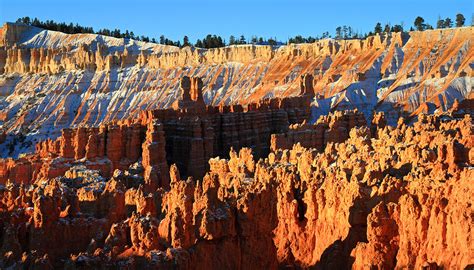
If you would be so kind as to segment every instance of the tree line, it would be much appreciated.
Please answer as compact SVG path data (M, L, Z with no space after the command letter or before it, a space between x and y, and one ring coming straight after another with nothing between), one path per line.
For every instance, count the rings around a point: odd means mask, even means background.
M441 19L439 16L436 26L437 29L450 28L454 27L452 26L459 27L463 27L465 23L465 18L463 14L459 13L458 15L457 13L455 20L455 25L451 19L451 18L447 17L446 19ZM425 23L425 21L422 17L418 16L415 20L414 23L415 29L419 31L423 31L429 29L434 29L432 28L434 27L429 24Z
M197 39L194 44L190 42L188 36L184 36L182 41L175 41L161 35L158 40L142 35L137 35L132 31L126 30L123 32L119 29L110 30L105 28L96 31L91 27L87 27L72 23L58 22L51 20L42 21L37 18L32 19L29 17L18 18L16 22L38 27L49 30L57 31L69 34L86 33L97 34L119 38L131 39L140 41L158 43L164 45L168 45L181 47L192 46L202 48L217 48L229 45L254 44L259 45L270 45L274 46L287 44L312 43L318 40L332 37L330 33L326 31L319 36L311 37L313 36L304 37L300 35L288 38L287 42L280 41L275 38L266 38L253 36L248 39L243 35L237 36L231 35L227 41L220 36L209 34L201 39ZM383 26L379 21L375 26L373 31L366 33L360 33L348 25L338 26L335 30L334 39L342 39L365 38L372 35L393 32L404 32L403 24L397 24L393 25L387 24ZM439 18L436 25L438 29L464 26L465 22L465 17L461 13L457 14L454 23L449 17L444 19ZM410 31L416 30L422 31L434 28L430 24L426 23L422 17L418 16L413 23L414 28L410 26Z

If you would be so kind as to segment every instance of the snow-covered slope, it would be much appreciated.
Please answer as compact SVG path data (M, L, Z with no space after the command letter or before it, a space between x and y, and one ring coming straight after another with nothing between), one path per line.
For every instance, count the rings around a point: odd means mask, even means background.
M472 96L473 40L474 28L470 27L419 32L412 32L405 36L397 33L387 36L377 36L362 40L324 40L311 44L291 45L279 47L244 45L207 50L191 48L179 48L91 34L70 35L22 25L6 24L0 31L0 124L8 134L21 132L27 136L24 143L11 151L9 144L13 137L9 135L6 142L0 145L0 155L5 156L15 155L27 149L38 139L57 136L61 128L80 125L95 125L112 120L136 116L142 110L168 108L180 94L178 84L180 78L185 75L202 77L204 82L204 98L206 103L212 105L253 102L263 98L292 96L300 94L299 77L306 72L315 76L314 88L318 96L314 102L312 119L333 109L348 109L357 108L369 116L374 109L388 111L390 115L398 115L400 111L417 112L422 105L429 103L429 108L448 109L455 100Z

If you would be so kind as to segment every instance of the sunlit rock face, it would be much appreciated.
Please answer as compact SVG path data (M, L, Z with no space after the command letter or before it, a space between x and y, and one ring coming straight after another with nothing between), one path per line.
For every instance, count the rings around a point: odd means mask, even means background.
M6 24L0 31L0 98L1 114L0 149L6 158L0 160L0 269L7 269L273 269L285 268L344 269L471 269L474 263L472 234L473 220L474 175L472 73L472 27L370 37L365 40L325 40L312 44L281 46L234 46L210 50L171 47L88 34L68 35L20 25Z
M241 45L207 50L189 47L181 48L88 34L70 35L17 24L5 24L0 31L0 121L6 133L19 132L26 136L22 144L9 147L2 143L0 150L2 157L14 156L31 149L38 140L58 137L62 128L83 125L97 126L105 122L137 116L141 111L168 108L182 97L179 90L180 77L202 77L203 86L202 99L208 106L255 103L264 98L297 96L301 93L300 75L311 74L315 82L306 88L315 93L312 121L334 109L344 110L357 108L369 118L373 109L387 112L387 121L393 125L401 114L432 113L436 110L449 110L456 98L460 101L472 95L473 28L469 27L372 36L362 40L323 40L313 43L277 47L254 45ZM10 136L6 137L7 144L15 140Z
M181 169L187 173L199 171L204 177L185 177L174 163L168 169L166 151L178 151L166 147L164 124L155 119L148 120L148 125L128 123L83 131L79 128L64 131L58 143L48 141L37 146L37 151L18 160L7 160L1 173L9 176L0 192L3 258L0 262L1 267L23 266L80 268L115 267L126 264L131 269L155 268L204 269L276 269L280 267L294 267L326 269L407 268L439 267L469 269L473 259L471 238L474 188L470 183L474 176L472 169L474 159L471 115L466 113L461 119L459 112L437 115L421 115L413 125L406 125L402 118L396 127L384 126L384 113L378 113L370 128L361 113L356 111L334 112L320 119L313 125L297 124L269 137L269 153L258 159L251 148L231 149L226 159L218 157L208 159L207 167L196 167L197 159ZM132 146L117 145L115 141L98 139L105 130L120 142L134 142L134 133L141 134L137 140L138 153ZM196 147L196 143L203 143L201 135L197 133L192 143L174 147ZM82 153L78 141L89 141ZM74 140L69 150L63 140ZM35 169L35 160L44 163ZM82 134L89 134L88 140L81 139Z
M18 159L8 158L0 160L0 185L12 178L18 183L29 184L41 179L62 176L68 169L77 164L81 164L87 168L97 170L105 177L110 177L116 169L125 170L132 164L139 162L144 169L145 191L155 190L159 186L165 188L169 187L168 170L170 164L176 164L183 176L191 176L197 179L204 177L210 157L227 156L230 149L234 148L251 147L257 157L263 157L269 153L272 134L286 132L291 124L305 122L310 116L310 101L306 95L291 98L262 100L257 103L213 107L205 105L202 99L202 80L198 77L190 78L186 76L181 79L180 90L183 97L175 102L172 109L143 111L139 117L102 124L98 127L79 127L62 129L60 136L55 140L49 139L38 142L33 153L24 154ZM364 121L363 113L351 112L362 120L359 124Z

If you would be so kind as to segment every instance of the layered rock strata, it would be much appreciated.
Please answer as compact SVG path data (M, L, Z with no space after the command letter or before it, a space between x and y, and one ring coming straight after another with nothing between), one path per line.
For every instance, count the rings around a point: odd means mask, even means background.
M30 183L43 178L51 178L62 175L70 168L71 164L84 164L87 168L99 170L104 177L110 177L115 169L124 169L141 158L148 184L154 188L158 186L167 187L169 181L166 177L168 169L167 164L176 164L183 175L192 176L196 179L202 178L208 167L208 160L213 157L226 156L231 148L251 147L257 157L263 157L269 153L271 134L285 132L290 124L306 121L310 114L310 100L305 96L282 99L271 99L244 106L238 105L214 107L206 106L202 100L202 81L198 78L183 77L181 85L182 97L173 109L148 111L144 112L137 118L105 124L98 127L83 127L63 129L60 137L54 141L50 139L37 143L35 153L27 155L17 160L11 159L0 159L0 183L5 183L9 178L21 183Z
M474 210L473 169L472 27L373 36L363 40L324 40L309 44L277 47L247 45L214 49L178 48L87 34L68 35L21 25L7 24L0 31L0 122L5 135L0 135L0 152L12 157L35 145L35 152L0 161L0 268L133 269L274 269L282 268L353 269L471 269L474 264L472 237Z
M263 159L256 160L250 148L229 151L229 159L213 158L209 160L209 170L201 180L184 179L174 164L169 169L169 188L155 187L150 192L142 164L149 164L152 160L139 162L106 178L100 176L98 171L79 166L72 167L62 176L28 185L9 183L0 191L0 217L2 222L1 267L64 267L68 269L111 268L125 265L129 268L184 269L275 269L284 267L328 269L451 268L462 269L472 267L473 260L471 235L473 207L470 200L474 194L472 166L474 162L472 132L473 121L469 115L457 120L445 116L423 116L412 126L378 127L372 130L378 135L373 138L370 128L364 126L351 128L348 139L338 142L328 142L322 149L308 148L296 144L290 149L276 149ZM151 122L145 144L149 143L154 134L160 134L160 124Z
M448 111L457 99L472 98L473 28L440 29L420 32L394 33L372 36L362 40L321 40L311 44L294 44L278 47L255 45L232 46L207 50L189 47L181 48L88 34L70 35L17 24L4 24L0 33L0 121L8 135L4 144L0 145L0 152L3 157L14 156L27 151L40 139L59 137L61 129L81 125L97 126L111 121L137 117L142 111L170 108L181 98L180 77L202 77L203 86L202 99L205 104L213 106L256 103L265 98L297 96L301 94L301 86L314 97L312 122L332 110L351 110L356 108L369 118L373 110L384 111L388 122L394 125L401 113L432 113L436 110ZM20 133L25 135L25 142L19 143L14 137ZM314 77L314 83L308 84L309 76ZM309 73L303 84L299 79ZM194 82L190 87L197 88Z

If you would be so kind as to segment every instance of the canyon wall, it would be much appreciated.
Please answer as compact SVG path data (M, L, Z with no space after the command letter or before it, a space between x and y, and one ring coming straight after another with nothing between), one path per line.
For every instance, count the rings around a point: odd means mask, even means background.
M474 266L472 185L474 156L472 76L473 58L472 42L474 28L468 27L373 36L363 40L322 40L314 43L276 47L248 45L212 49L180 48L89 34L69 35L18 24L5 24L0 30L0 152L5 159L0 159L0 269L67 269L277 269L281 268L348 269L421 269L470 269Z
M201 179L208 168L208 159L218 156L225 157L232 148L239 149L243 147L252 148L256 157L264 157L270 152L270 134L285 132L290 124L303 122L310 116L310 105L307 93L297 97L282 99L267 99L254 104L213 107L205 105L202 99L202 80L197 77L190 78L185 76L181 79L180 88L183 97L173 105L173 109L145 111L137 118L117 121L95 127L64 128L60 137L54 140L48 139L37 143L34 153L25 155L17 160L10 158L0 160L0 184L5 184L9 178L18 183L29 184L41 179L61 176L74 165L81 164L90 169L99 170L102 177L110 177L116 169L123 170L142 159L142 163L145 170L146 188L167 187L168 164L176 164L182 175ZM311 78L302 76L302 82ZM301 91L306 91L303 82Z
M149 174L144 166L153 164L161 158L145 157L156 149L144 151L142 161L122 170L116 170L110 178L101 176L101 169L93 170L75 162L60 177L50 178L46 177L32 185L8 183L0 190L0 218L2 222L1 267L40 267L44 269L63 267L67 269L112 268L125 265L130 269L259 269L296 268L341 269L442 268L469 269L474 261L471 237L474 189L470 183L474 176L471 169L474 161L472 119L467 113L464 118L454 119L446 115L430 116L422 115L412 127L401 122L395 128L390 126L370 128L363 125L350 129L347 139L328 143L320 148L307 148L295 143L290 149L276 147L264 158L256 160L250 148L243 148L237 152L231 149L228 159L211 158L205 176L198 180L182 177L176 165L170 165L167 181L149 185ZM153 120L148 124L143 148L150 147L156 139L163 140L162 125ZM353 111L346 117L333 113L326 119L339 119L345 125L348 119L357 119ZM64 153L77 155L77 148L73 151L62 148ZM163 144L156 144L157 149L162 149Z
M212 49L182 48L88 34L70 35L17 24L5 24L0 34L0 118L4 130L10 135L0 147L1 156L15 156L29 150L40 140L59 137L61 128L84 125L98 126L103 123L138 116L142 111L169 108L180 98L179 77L201 77L203 81L202 98L205 104L212 106L255 103L264 98L300 96L300 76L306 74L314 76L313 85L307 87L314 93L311 122L333 110L357 109L370 118L372 110L385 111L388 123L394 125L400 115L422 112L431 113L435 110L449 110L456 98L460 101L472 95L473 39L473 28L469 27L372 36L362 40L336 40L328 39L309 44L294 44L278 47L254 45L243 45ZM24 142L18 144L13 134L25 134Z

